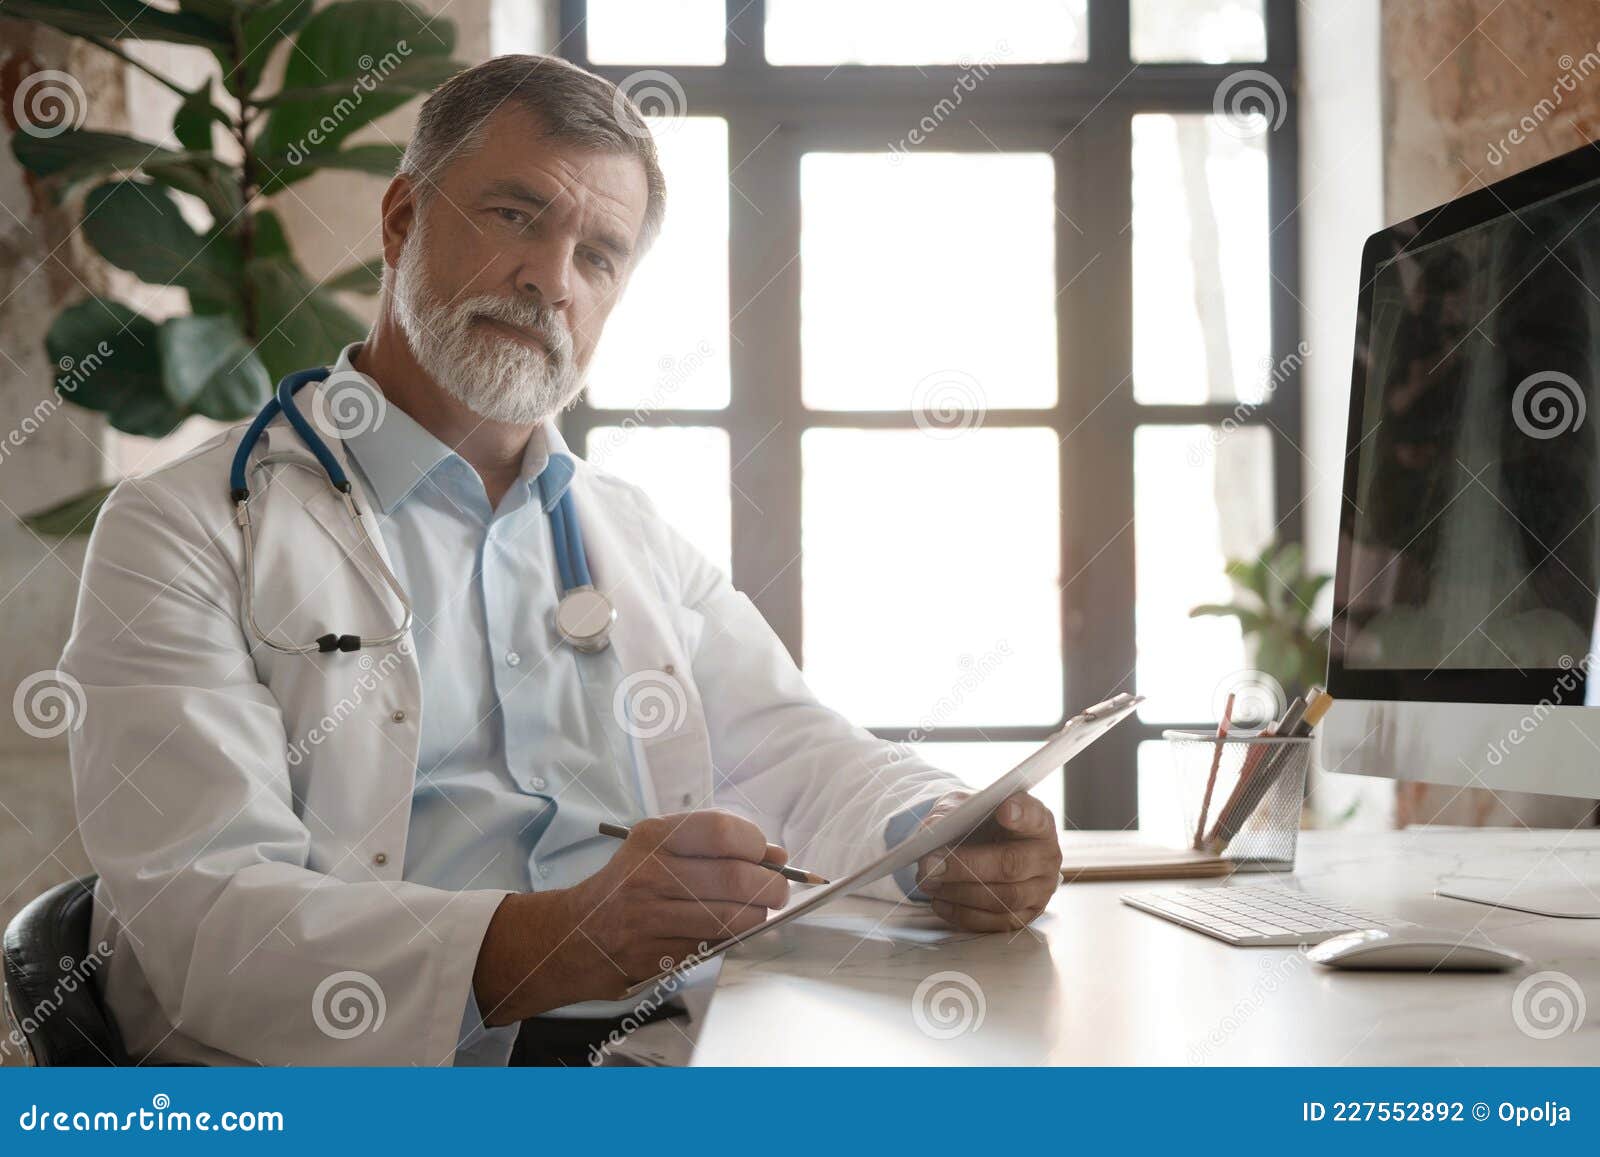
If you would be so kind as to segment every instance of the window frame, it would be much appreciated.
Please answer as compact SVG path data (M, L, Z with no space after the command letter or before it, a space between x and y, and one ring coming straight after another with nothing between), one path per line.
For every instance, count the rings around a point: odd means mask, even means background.
M1300 541L1304 495L1300 370L1299 227L1298 22L1295 0L1264 0L1266 60L1223 64L1132 62L1128 0L1088 0L1087 60L1068 64L995 64L924 146L923 151L1035 151L1052 139L1055 174L1058 380L1056 404L1044 409L987 409L982 426L1053 428L1060 442L1062 714L1133 686L1136 666L1133 444L1142 425L1264 425L1272 437L1276 537ZM765 61L765 0L727 0L725 63L717 66L595 65L588 61L584 0L561 0L559 54L619 84L644 69L661 68L682 85L687 112L726 120L731 167L729 216L730 402L723 410L597 409L582 400L561 420L565 436L581 454L590 429L627 421L640 427L711 426L728 431L732 487L732 578L752 598L797 661L802 662L801 435L809 428L911 429L912 411L809 411L801 400L799 159L808 151L884 151L971 71L960 66L773 66ZM1264 403L1153 404L1136 403L1132 388L1131 119L1141 113L1211 113L1219 86L1242 68L1266 73L1287 98L1282 123L1267 133L1271 357L1289 370ZM1180 723L1149 723L1134 717L1075 760L1064 790L1067 827L1124 828L1137 824L1137 745ZM1060 721L1027 726L878 727L880 737L902 741L1042 741ZM1127 174L1121 183L1102 180L1106 172Z

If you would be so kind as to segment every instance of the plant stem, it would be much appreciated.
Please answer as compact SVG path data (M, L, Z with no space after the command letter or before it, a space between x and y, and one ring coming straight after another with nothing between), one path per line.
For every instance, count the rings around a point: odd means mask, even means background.
M191 95L174 81L164 76L110 42L93 35L87 35L82 38L120 59L164 86L182 98L186 98Z
M241 152L239 183L242 207L239 219L238 240L245 273L240 287L244 316L243 330L248 340L254 343L260 339L257 305L250 275L250 268L255 248L255 212L252 201L256 193L255 162L250 133L256 111L245 93L238 90L239 111L233 127ZM233 49L229 78L241 75L244 50L242 22L236 13L233 22Z

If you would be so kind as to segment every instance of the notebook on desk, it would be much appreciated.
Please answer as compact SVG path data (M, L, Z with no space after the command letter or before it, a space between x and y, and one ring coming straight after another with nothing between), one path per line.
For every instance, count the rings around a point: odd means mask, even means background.
M1237 866L1217 855L1201 851L1123 843L1064 850L1061 872L1064 883L1200 878L1225 876Z

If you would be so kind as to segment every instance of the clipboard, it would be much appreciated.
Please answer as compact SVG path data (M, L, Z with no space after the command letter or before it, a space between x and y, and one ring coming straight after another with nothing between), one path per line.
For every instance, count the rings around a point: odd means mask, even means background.
M673 969L668 969L629 988L624 996L629 1000L676 974L722 954L738 944L788 923L840 896L883 878L939 848L957 842L973 832L1011 795L1032 789L1058 767L1071 760L1133 712L1143 697L1124 693L1082 711L1049 737L1041 746L994 783L976 793L931 827L920 828L877 860L854 873L815 890L753 928L727 939Z

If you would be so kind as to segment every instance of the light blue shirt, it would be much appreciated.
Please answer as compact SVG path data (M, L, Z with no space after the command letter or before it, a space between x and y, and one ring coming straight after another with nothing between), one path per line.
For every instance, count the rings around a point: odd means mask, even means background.
M422 684L421 734L403 878L444 890L499 889L522 892L569 888L603 868L619 845L596 831L602 820L627 825L645 817L639 766L610 705L622 674L612 647L589 656L559 642L552 623L561 592L548 513L570 484L575 467L559 432L542 425L529 440L518 477L493 510L476 469L396 406L386 404L376 384L352 368L359 345L347 347L333 368L341 387L368 395L347 412L382 416L342 432L356 472L367 488L393 570L413 603L413 632ZM468 994L456 1064L505 1064L519 1027L485 1028L474 997ZM930 801L894 816L885 834L888 847L905 838L931 805ZM591 1002L556 1011L574 1015L620 1015L632 1005ZM916 900L914 866L895 874L903 890Z
M612 648L586 656L558 642L552 619L561 593L548 512L570 483L574 466L558 433L543 426L530 439L519 476L492 511L476 469L396 406L382 403L371 380L351 372L349 388L371 391L370 406L351 406L354 413L382 414L381 421L345 435L345 444L370 494L393 568L414 605L414 639L422 682L421 737L404 869L405 880L454 891L485 889L532 891L570 887L600 869L618 845L597 833L601 820L627 825L645 816L638 772L629 744L608 706L622 674ZM468 1000L458 1064L478 1058L504 1062L517 1026L485 1030L474 1001ZM342 355L334 370L348 372L354 347ZM542 502L539 476L552 475Z

